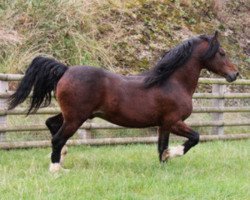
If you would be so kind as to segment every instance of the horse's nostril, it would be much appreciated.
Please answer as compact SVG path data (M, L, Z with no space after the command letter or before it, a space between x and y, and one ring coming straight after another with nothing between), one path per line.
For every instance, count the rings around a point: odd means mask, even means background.
M239 76L239 72L237 72L236 75L237 78Z

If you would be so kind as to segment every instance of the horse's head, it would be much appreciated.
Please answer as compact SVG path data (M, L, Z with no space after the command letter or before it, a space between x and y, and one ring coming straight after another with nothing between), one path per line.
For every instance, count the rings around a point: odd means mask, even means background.
M236 80L238 75L239 75L239 72L237 68L230 60L227 56L225 52L220 45L218 39L218 32L216 31L214 35L210 37L206 37L208 38L203 37L204 40L205 38L205 43L204 48L206 48L205 52L202 57L202 61L204 68L217 74L223 77L225 77L228 82L232 82Z

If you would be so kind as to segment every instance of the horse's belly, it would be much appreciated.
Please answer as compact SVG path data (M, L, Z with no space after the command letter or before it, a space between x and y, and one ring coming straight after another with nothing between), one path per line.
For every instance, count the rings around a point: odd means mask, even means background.
M101 118L107 121L120 126L135 128L142 128L156 126L158 125L158 123L156 119L153 118L155 117L149 116L133 116L127 115L123 113L111 113L105 114L107 113L100 111L96 111L98 112L94 112L92 118L97 117Z
M133 120L133 121L125 119L119 118L121 119L115 119L111 118L113 119L106 118L108 119L102 118L105 119L107 121L117 125L131 128L144 128L148 127L157 126L157 123L148 122L136 121Z

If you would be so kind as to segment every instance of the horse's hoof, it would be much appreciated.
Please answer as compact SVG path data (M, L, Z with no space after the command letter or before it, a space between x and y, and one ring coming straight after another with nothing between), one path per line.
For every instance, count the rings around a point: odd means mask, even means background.
M64 169L66 168L61 167L60 163L51 163L49 169L50 173L55 174L61 172L67 173L71 171L68 169Z
M49 167L49 171L52 173L56 173L60 171L61 171L62 167L61 167L60 163L51 163Z
M163 160L165 161L160 161L160 165L162 166L166 166L164 165L167 164L168 160Z
M170 153L169 149L168 149L164 150L164 152L162 154L161 159L162 163L163 163L167 162L170 157Z

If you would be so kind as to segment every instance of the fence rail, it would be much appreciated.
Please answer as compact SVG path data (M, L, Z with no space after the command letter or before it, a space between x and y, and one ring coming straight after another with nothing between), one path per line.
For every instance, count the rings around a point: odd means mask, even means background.
M192 127L209 127L220 126L218 127L227 126L246 126L250 125L250 120L243 120L245 121L226 122L222 121L217 121L201 122L197 122L187 123ZM46 126L44 125L33 125L31 126L25 126L5 127L0 127L0 132L15 132L34 131L43 131L48 130ZM94 123L85 123L79 128L82 129L88 130L99 129L126 129L128 128L124 127L109 123L102 124L101 122L100 124Z
M123 138L112 138L90 139L86 139L68 140L67 145L89 145L94 146L107 145L111 145L132 144L152 144L157 142L157 137L127 137ZM43 147L47 147L51 146L51 141L47 140L43 140L45 141L32 141L10 142L0 142L0 149L7 149L5 150L13 149L28 148ZM250 134L229 134L225 135L201 135L200 137L200 141L203 142L218 140L231 140L248 139L250 138ZM171 139L179 140L183 140L183 138L177 137L172 137Z
M222 79L215 79L201 78L199 81L200 84L212 84L212 93L195 93L193 97L195 99L208 99L213 101L213 107L194 107L193 113L212 113L212 120L205 122L190 122L189 125L193 127L213 127L213 131L214 135L203 135L201 140L207 141L217 139L239 139L250 138L250 119L242 120L236 120L233 122L226 122L224 119L224 113L250 113L250 106L238 107L225 107L225 99L250 99L250 93L226 93L226 87L229 83ZM38 131L43 131L47 130L46 125L20 126L9 126L7 123L7 116L16 115L26 115L26 108L17 108L13 110L7 110L6 99L14 92L8 90L9 81L20 81L24 75L16 74L0 74L0 148L6 149L13 148L36 147L49 146L51 141L3 142L5 133L9 132ZM156 137L140 137L138 138L112 138L71 140L68 142L72 145L83 144L97 145L106 144L118 144L141 143L139 142L148 143L156 142ZM109 123L92 123L86 122L79 128L88 131L96 129L124 129L126 128ZM249 134L244 134L224 135L224 126L232 127L233 126L245 126L249 127ZM60 108L41 108L34 115L56 114L60 112ZM233 83L235 85L243 85L250 86L250 80L238 80Z

